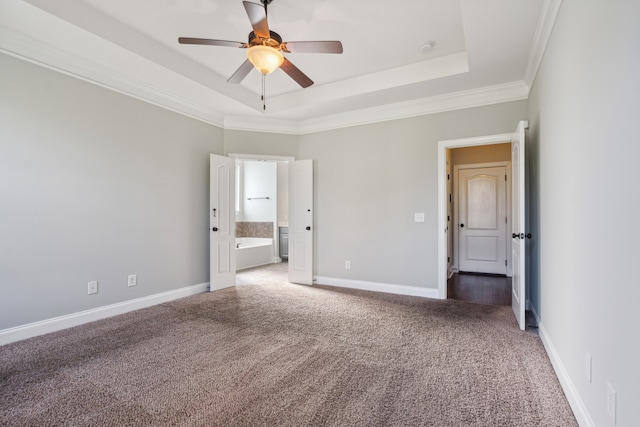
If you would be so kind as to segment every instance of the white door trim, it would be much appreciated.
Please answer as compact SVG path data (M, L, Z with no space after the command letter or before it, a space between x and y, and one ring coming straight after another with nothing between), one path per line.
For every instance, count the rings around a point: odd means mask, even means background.
M475 146L489 145L501 143L510 143L514 133L506 133L493 135L450 140L443 140L438 142L438 226L437 230L438 234L438 291L440 299L447 299L447 236L450 231L447 227L447 207L446 202L447 198L446 183L446 150L452 148Z
M232 158L246 160L255 160L278 161L295 161L297 158L290 156L278 156L266 155L248 154L234 153L230 153L226 156Z
M456 202L453 207L453 220L451 223L453 227L453 247L454 259L452 264L452 268L459 272L459 249L458 234L459 230L457 226L458 222L458 212L459 204L456 199L459 197L457 188L458 182L458 171L466 169L472 169L498 167L505 167L505 172L507 176L506 189L505 211L507 219L506 228L506 255L511 254L511 236L510 238L511 225L511 161L501 161L495 162L455 165L453 174L454 180L452 188L453 197ZM512 273L512 263L510 257L507 256L506 276L511 277Z

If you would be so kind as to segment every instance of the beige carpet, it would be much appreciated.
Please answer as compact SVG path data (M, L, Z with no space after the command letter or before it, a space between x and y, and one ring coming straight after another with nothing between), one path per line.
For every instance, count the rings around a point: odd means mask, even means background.
M89 425L276 426L573 426L575 421L536 332L519 332L510 308L380 294L318 286L310 287L282 283L259 286L245 286L199 295L44 336L0 347L0 426Z

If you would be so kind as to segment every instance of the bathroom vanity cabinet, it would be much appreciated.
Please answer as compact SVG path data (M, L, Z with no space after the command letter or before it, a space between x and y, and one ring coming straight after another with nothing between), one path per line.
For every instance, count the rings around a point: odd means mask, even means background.
M288 259L288 227L279 227L279 252L280 258L284 259L282 260Z

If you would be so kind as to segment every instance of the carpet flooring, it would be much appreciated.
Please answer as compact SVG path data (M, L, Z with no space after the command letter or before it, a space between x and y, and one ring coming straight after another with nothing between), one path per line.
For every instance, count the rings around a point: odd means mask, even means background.
M536 331L519 331L510 308L376 293L327 287L275 283L241 286L198 295L0 347L0 426L104 425L241 426L573 426L577 425Z

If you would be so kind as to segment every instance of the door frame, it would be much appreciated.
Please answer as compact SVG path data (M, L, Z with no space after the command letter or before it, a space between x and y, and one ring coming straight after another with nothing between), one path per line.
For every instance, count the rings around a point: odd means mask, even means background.
M447 281L448 277L447 266L447 239L449 231L447 223L447 186L446 155L447 149L475 146L490 145L501 143L511 143L513 136L513 132L500 134L449 140L442 140L438 142L438 151L437 155L438 169L438 274L438 294L440 299L447 299Z
M459 209L460 204L458 200L460 196L458 189L459 178L458 174L460 170L488 168L495 167L505 167L505 173L507 177L505 192L505 210L507 221L505 231L505 256L507 261L506 268L506 276L511 278L512 272L512 263L510 258L511 250L511 239L510 235L512 219L511 206L511 161L500 161L496 162L454 165L452 193L455 202L453 208L453 221L451 222L453 229L453 247L454 261L451 266L455 271L459 271L460 250L458 221Z
M229 153L225 156L238 160L247 160L283 162L290 163L296 161L296 158L292 156L259 155L258 154ZM277 226L278 222L276 217L276 221L274 223L273 242L273 259L277 258L282 261L279 257L279 227Z

